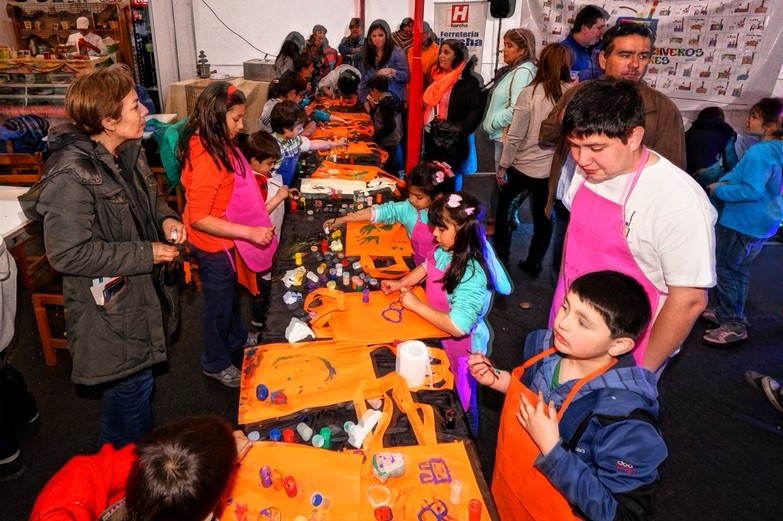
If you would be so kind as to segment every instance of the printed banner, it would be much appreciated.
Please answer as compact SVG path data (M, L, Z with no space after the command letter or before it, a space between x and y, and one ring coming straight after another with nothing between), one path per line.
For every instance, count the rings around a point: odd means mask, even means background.
M586 4L602 6L610 15L610 26L624 20L647 24L655 33L655 49L644 79L648 84L670 97L682 108L693 108L707 101L722 105L749 105L768 95L774 87L783 60L781 36L782 25L770 23L783 17L783 4L767 0L694 0L648 0L644 1L614 0L593 1L579 0L527 0L529 21L540 30L541 46L560 41L568 35L577 12Z
M440 42L446 39L454 39L462 41L467 47L469 55L476 56L478 61L475 70L481 70L485 32L488 16L488 2L464 2L452 3L434 3L434 23L433 28Z

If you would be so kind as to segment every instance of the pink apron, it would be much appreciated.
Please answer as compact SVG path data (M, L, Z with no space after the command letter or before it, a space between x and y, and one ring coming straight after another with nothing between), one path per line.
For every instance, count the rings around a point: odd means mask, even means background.
M466 335L457 338L451 337L441 340L441 344L448 358L451 370L455 378L455 386L461 401L464 411L468 411L471 403L471 399L475 391L476 382L470 374L467 361L472 347L471 336L472 331ZM436 267L433 249L427 256L427 273L425 281L425 293L429 305L438 311L449 312L450 307L445 289L442 282L438 282L443 278L444 272Z
M583 274L605 270L614 270L630 276L640 283L646 291L653 315L657 313L659 302L664 294L650 281L638 265L628 245L627 238L628 230L625 215L625 205L640 176L649 156L648 150L644 148L640 163L634 173L628 177L620 203L616 203L601 196L584 186L584 180L576 192L571 207L571 217L565 241L562 265L550 313L549 326L553 326L556 313L561 306L567 289L574 280ZM649 338L651 324L644 332L636 344L633 353L637 364L641 365Z
M234 189L225 213L226 220L249 226L272 226L272 222L267 212L261 192L251 167L240 151L236 147L233 151L234 161ZM234 239L237 250L248 267L256 273L264 272L271 267L273 258L278 245L278 229L270 242L267 246L261 246L246 240L238 238Z
M432 227L426 224L421 221L421 210L418 210L416 222L411 233L410 240L412 248L414 252L414 262L417 266L421 264L426 260L430 253L434 251L437 246L437 242L434 236Z

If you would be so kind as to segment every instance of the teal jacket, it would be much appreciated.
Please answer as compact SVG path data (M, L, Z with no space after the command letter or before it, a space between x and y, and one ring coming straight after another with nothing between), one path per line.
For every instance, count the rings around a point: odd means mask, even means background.
M781 194L783 170L783 143L779 140L767 140L751 146L735 168L720 179L720 184L716 185L713 191L714 197L724 203L718 222L725 227L750 236L761 238L767 238L775 234L783 219L783 198Z

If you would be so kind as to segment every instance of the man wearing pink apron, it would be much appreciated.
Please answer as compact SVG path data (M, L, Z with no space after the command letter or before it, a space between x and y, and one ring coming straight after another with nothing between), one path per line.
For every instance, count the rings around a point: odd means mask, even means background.
M581 274L602 270L615 270L632 276L644 287L656 317L632 353L639 364L653 371L657 371L678 348L707 304L706 288L715 284L714 237L715 213L704 193L688 175L658 154L649 151L641 144L644 134L644 108L639 92L632 82L606 77L590 82L580 89L565 110L563 130L578 168L569 190L571 215L559 278L550 314L550 325L570 283Z

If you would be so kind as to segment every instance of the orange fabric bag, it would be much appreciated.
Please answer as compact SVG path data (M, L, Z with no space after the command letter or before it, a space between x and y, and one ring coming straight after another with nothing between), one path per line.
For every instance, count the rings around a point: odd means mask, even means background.
M366 140L372 140L374 132L374 127L370 121L354 121L347 124L329 123L321 123L316 129L308 138L313 139L336 140L340 138L359 141Z
M406 186L405 181L396 176L390 174L378 167L370 165L353 165L324 160L319 166L311 175L312 178L333 179L358 180L368 182L378 177L394 180L399 189Z
M328 341L318 341L293 344L284 343L264 345L245 350L239 399L238 420L239 425L254 424L265 420L287 416L303 410L357 400L357 391L365 398L374 398L382 395L376 376L371 356L373 350L386 346L396 355L396 348L390 345L375 345L341 344ZM431 378L426 378L423 384L413 390L454 389L454 381L445 352L440 348L428 347L431 359L438 362L431 365ZM287 404L274 404L268 395L262 401L257 393L258 386L263 384L270 395L277 390L286 394Z
M309 521L357 521L361 519L357 506L362 502L361 475L362 453L338 452L297 444L277 442L254 442L250 450L242 461L223 502L223 507L219 514L220 521L290 521L302 516ZM262 467L268 467L273 474L273 485L265 488L260 474ZM294 497L289 497L284 481L289 477L294 479L296 489ZM320 508L313 507L312 498L314 494L320 494L323 501ZM277 490L274 477L275 471L279 472L284 484ZM324 507L326 502L330 503L328 509Z
M375 143L363 142L356 142L343 146L337 147L327 150L319 150L318 154L323 157L332 156L343 158L347 158L352 156L357 159L375 162L379 165L385 163L388 158L388 153L380 148ZM348 159L343 159L342 162L348 162Z
M338 342L351 342L367 344L388 343L398 340L404 340L445 337L449 335L433 325L412 311L400 307L398 300L399 294L386 295L381 291L369 291L369 303L362 302L362 292L345 292L323 288L317 288L308 294L304 302L304 310L310 314L311 318L310 326L318 338L330 338ZM418 286L412 290L421 301L427 301L423 288ZM384 314L391 319L384 318Z
M434 413L429 405L414 402L404 380L394 372L379 380L381 389L387 393L384 402L384 413L376 429L364 440L367 457L362 466L362 488L363 494L360 519L374 520L374 508L370 498L377 503L387 497L384 487L388 489L389 505L393 513L394 519L438 521L453 520L467 520L470 500L478 500L481 504L481 520L492 519L481 493L477 477L481 472L478 463L472 464L463 441L437 444L434 426ZM395 405L407 415L417 439L419 445L383 448L383 436L392 416L391 409ZM401 476L391 477L383 484L373 473L373 455L384 452L394 452L401 453L405 462L405 470ZM457 504L453 505L451 491L453 481L458 481L461 489ZM363 415L367 408L364 400L356 402L358 416ZM491 508L494 514L494 503Z
M357 387L363 379L375 380L375 373L367 344L342 344L340 349L335 349L335 343L328 341L271 344L246 349L243 364L238 413L238 423L243 425L278 417L286 416L307 408L325 406L352 400ZM272 404L272 392L281 391L286 395L287 404ZM259 400L256 389L261 384L266 386L269 396L263 400Z
M369 255L395 257L413 255L413 250L406 230L400 222L391 224L367 222L348 222L346 226L345 239L345 256L354 256Z
M365 112L346 112L332 111L331 114L337 117L339 117L349 122L364 122L371 123L372 120L370 115Z

